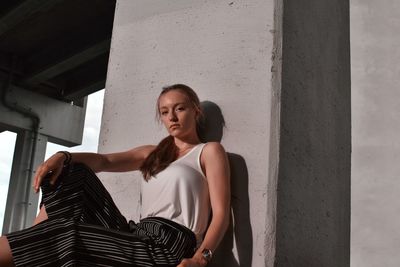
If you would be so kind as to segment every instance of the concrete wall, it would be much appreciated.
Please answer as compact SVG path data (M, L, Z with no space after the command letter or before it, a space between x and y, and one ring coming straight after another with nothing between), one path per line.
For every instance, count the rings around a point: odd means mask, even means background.
M276 266L289 267L344 267L350 265L350 155L351 151L350 98L350 77L349 10L348 1L330 0L311 0L309 1L284 1L283 17L282 72L281 118L277 221Z
M272 174L276 173L276 166L269 165L278 152L270 153L271 114L272 102L271 73L274 30L274 1L256 0L239 1L213 0L143 0L139 1L119 0L117 3L106 89L99 148L100 152L117 151L148 143L155 144L166 135L165 130L154 121L156 99L162 86L175 83L186 83L197 91L201 99L209 101L207 106L214 115L219 107L226 123L223 134L213 136L220 139L228 152L232 167L232 196L233 216L237 223L230 231L224 241L223 251L218 253L214 266L273 266L275 245L275 190L276 179ZM102 178L125 215L130 219L139 219L139 192L140 174L135 172L126 174L103 174ZM222 116L219 121L221 126Z
M393 0L380 1L364 0L351 0L351 38L352 82L352 139L353 143L352 164L352 188L351 267L365 267L380 266L391 267L400 266L399 246L400 242L400 207L398 197L400 189L399 175L400 143L399 139L400 127L400 92L399 88L400 78L400 51L399 47L400 31L400 2Z

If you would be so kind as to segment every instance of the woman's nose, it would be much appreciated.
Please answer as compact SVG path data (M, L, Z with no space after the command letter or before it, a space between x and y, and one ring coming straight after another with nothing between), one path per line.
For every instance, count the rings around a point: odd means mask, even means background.
M175 113L173 112L172 111L169 115L169 120L172 121L176 121L177 119L177 117Z

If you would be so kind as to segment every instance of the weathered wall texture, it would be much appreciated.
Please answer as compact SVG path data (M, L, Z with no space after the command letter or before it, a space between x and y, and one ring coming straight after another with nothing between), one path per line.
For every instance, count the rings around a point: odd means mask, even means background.
M391 267L400 266L400 256L399 252L400 240L400 204L399 200L400 184L399 180L400 168L399 160L400 156L400 92L399 88L400 78L400 51L399 47L400 37L400 2L395 0L378 1L366 0L351 0L351 45L352 75L352 140L353 144L352 163L352 186L351 267L371 267L380 266Z
M212 1L200 0L144 0L140 1L118 0L117 4L103 114L99 152L117 151L148 143L154 144L167 134L154 120L156 99L162 86L175 83L186 83L197 91L201 99L210 101L208 106L213 114L218 113L213 103L221 109L226 124L222 141L229 155L232 167L232 201L234 217L237 222L234 229L235 235L229 234L224 242L223 263L218 260L217 266L273 266L275 230L275 190L266 191L269 184L272 189L277 180L270 176L270 157L277 157L277 153L270 155L271 96L271 75L273 40L274 1L256 0L236 1L216 0ZM103 174L102 178L123 212L128 218L137 220L139 216L139 173L123 174ZM213 136L217 139L222 137L216 132Z
M277 252L277 267L349 267L350 233L350 156L351 150L350 99L349 10L348 1L330 0L312 0L310 1L284 1L283 20L281 120L280 151L279 165L276 248Z

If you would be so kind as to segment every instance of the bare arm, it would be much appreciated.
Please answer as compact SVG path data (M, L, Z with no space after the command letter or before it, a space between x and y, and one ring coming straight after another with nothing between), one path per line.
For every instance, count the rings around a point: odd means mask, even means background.
M105 154L93 153L71 153L71 162L77 162L85 164L95 172L107 171L110 172L121 172L138 170L146 157L154 150L155 146L149 145L137 147L127 151L116 153ZM33 186L37 192L42 181L45 176L51 173L50 180L53 184L62 170L65 157L62 153L56 153L40 165L37 169L35 174Z
M203 241L193 257L190 259L183 260L181 264L177 267L190 266L207 266L207 261L202 256L202 251L206 248L214 252L221 241L226 231L229 224L230 204L230 175L228 158L222 145L216 142L211 142L204 147L203 154L204 164L209 188L210 198L213 216Z

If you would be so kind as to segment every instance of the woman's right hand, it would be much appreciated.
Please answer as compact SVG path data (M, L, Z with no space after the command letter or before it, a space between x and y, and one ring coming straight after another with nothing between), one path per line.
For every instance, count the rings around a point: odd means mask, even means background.
M39 191L39 188L43 181L44 177L48 176L50 181L50 184L54 184L56 182L57 178L61 173L64 166L64 161L66 160L66 156L62 153L56 153L53 155L44 162L37 167L39 168L36 169L33 186L36 193Z

